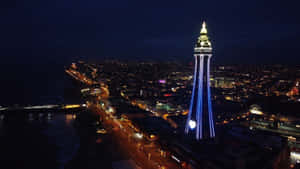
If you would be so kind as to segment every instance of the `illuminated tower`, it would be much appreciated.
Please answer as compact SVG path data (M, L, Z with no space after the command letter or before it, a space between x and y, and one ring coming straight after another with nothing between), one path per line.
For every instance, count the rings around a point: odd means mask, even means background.
M210 84L210 61L212 54L212 49L211 44L207 35L207 31L205 22L203 22L201 31L197 42L194 49L195 64L193 82L193 86L191 99L188 116L185 129L185 134L191 133L195 133L197 140L202 139L207 139L215 137L215 130L214 119L212 109L211 97Z

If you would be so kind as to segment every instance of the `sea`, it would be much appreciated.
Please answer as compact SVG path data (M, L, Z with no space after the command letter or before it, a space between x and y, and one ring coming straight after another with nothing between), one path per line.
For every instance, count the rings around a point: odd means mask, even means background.
M118 161L127 160L128 156L124 153L120 151L119 146L109 134L97 135L95 131L95 127L89 123L81 121L82 117L88 115L89 111L81 112L57 112L49 110L42 110L31 115L31 111L21 112L14 112L10 115L0 114L0 169L7 169L90 169L97 168L112 169L112 164ZM1 78L0 91L0 106L4 107L8 106L19 107L33 105L58 104L74 104L83 103L84 101L80 96L79 89L74 82L64 71L65 67L69 66L72 62L58 62L51 59L49 61L26 63L15 61L8 63L0 63L0 74Z

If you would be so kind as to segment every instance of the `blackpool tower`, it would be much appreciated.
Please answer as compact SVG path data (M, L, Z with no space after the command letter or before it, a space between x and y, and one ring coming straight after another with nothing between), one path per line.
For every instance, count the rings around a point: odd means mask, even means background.
M210 60L212 56L212 47L207 34L206 24L203 22L201 31L197 42L194 49L195 64L193 82L193 86L191 99L187 121L186 120L185 133L188 134L195 134L197 140L208 139L215 137L215 130L214 119L211 100L210 81Z

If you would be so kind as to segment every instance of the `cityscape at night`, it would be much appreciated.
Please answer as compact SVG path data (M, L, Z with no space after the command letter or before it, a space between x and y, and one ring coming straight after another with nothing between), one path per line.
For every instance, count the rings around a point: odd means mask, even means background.
M265 1L237 2L232 0L221 2L210 1L204 2L197 1L185 2L167 0L163 2L124 1L117 0L111 1L27 1L17 0L9 2L1 2L0 45L0 74L1 78L0 99L0 169L7 169L300 169L300 63L298 47L300 41L299 2Z

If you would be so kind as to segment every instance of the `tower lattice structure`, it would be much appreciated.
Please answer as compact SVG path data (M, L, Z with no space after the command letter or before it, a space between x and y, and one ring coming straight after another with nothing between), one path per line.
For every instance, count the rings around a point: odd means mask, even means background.
M203 22L201 31L194 49L195 65L194 69L193 86L191 99L187 121L186 120L185 133L187 134L191 133L195 133L197 140L215 138L215 128L213 112L212 107L211 97L210 82L210 63L212 55L212 48L211 43L208 36L205 22Z

